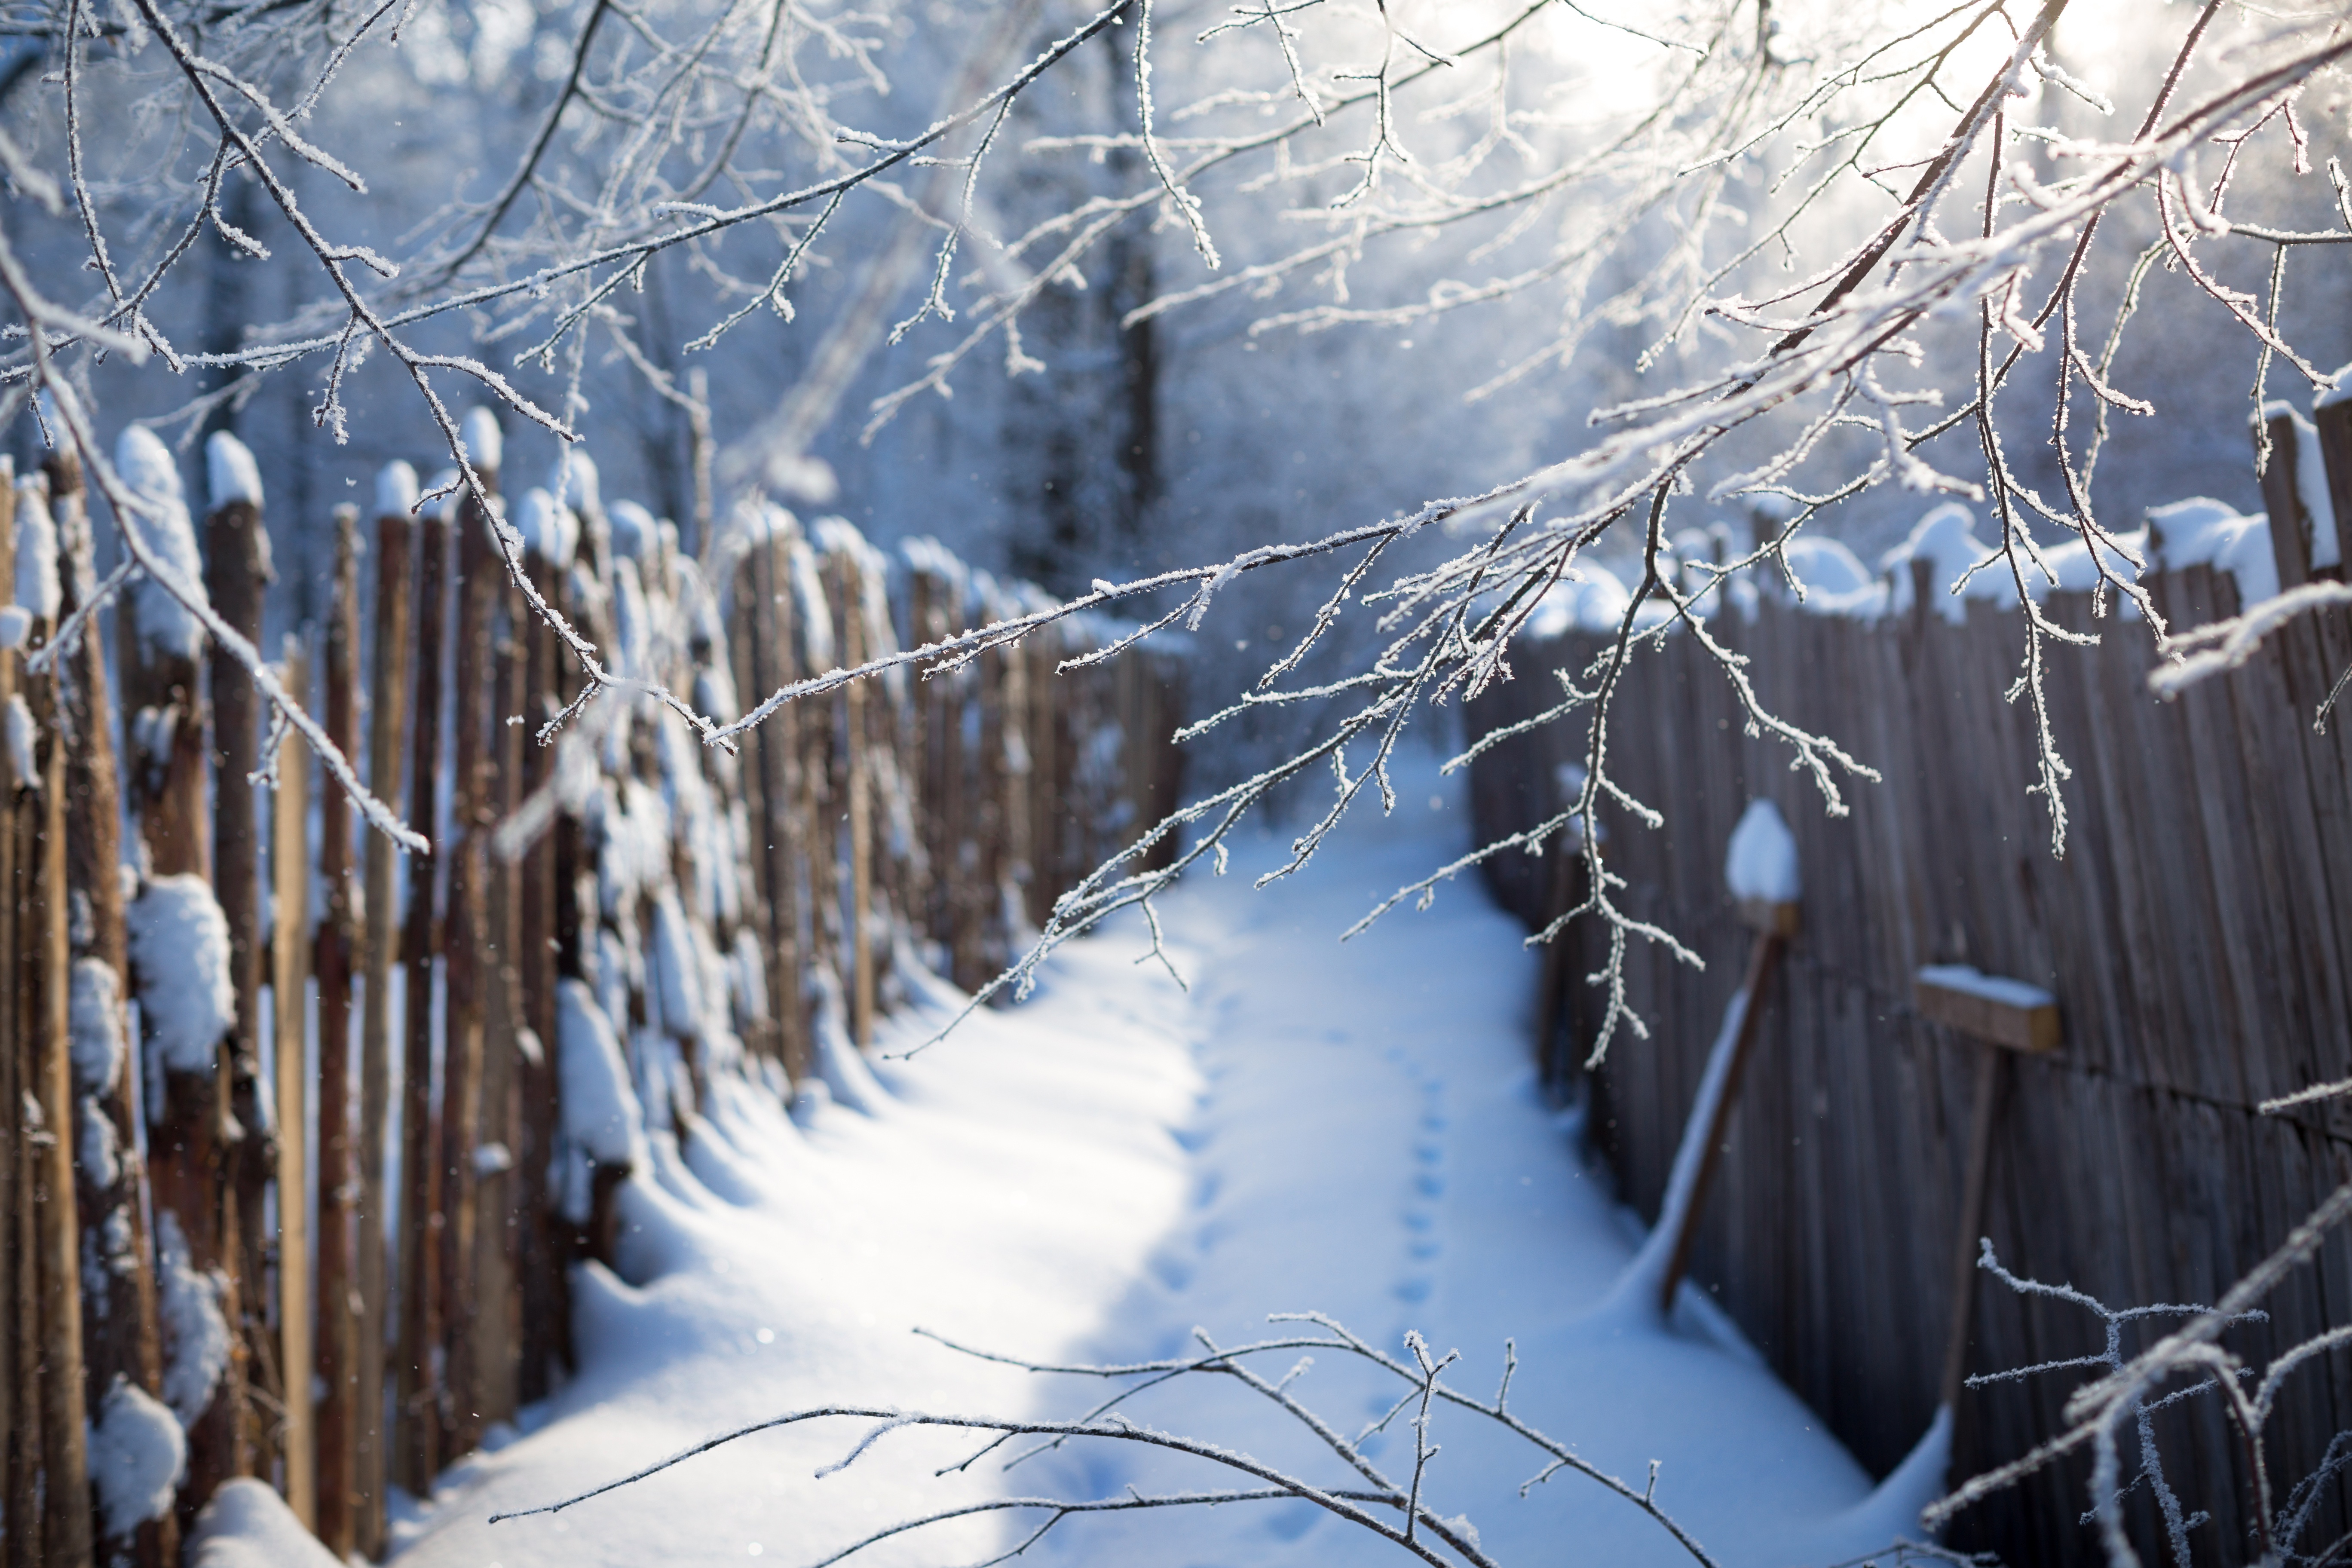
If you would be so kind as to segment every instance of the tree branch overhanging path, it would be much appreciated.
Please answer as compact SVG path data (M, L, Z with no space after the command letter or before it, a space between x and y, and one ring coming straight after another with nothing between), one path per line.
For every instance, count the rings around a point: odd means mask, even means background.
M2122 564L2140 563L2090 499L2110 416L2158 407L2113 383L2144 273L2158 263L2185 276L2225 322L2322 388L2332 383L2276 326L2290 251L2333 258L2352 235L2340 165L2313 223L2235 225L2224 199L2264 157L2307 165L2302 100L2352 52L2342 18L2251 18L2218 48L2219 0L2180 16L2172 52L2106 101L2056 57L2068 0L1790 16L1724 3L1654 35L1595 7L1239 6L1183 44L1143 0L1123 0L1049 26L990 82L962 71L933 120L896 136L855 129L836 110L907 62L863 15L736 0L654 16L602 0L578 6L552 95L481 201L454 195L390 254L337 235L309 183L368 195L369 172L306 132L394 55L415 8L309 3L242 10L137 0L135 27L74 5L26 15L9 30L57 61L5 158L16 187L69 218L101 290L78 306L13 262L6 289L30 336L0 360L12 407L42 390L118 517L139 510L74 403L73 379L102 363L244 377L188 405L192 416L259 375L316 376L315 422L341 439L348 380L373 353L391 360L454 469L420 504L467 492L509 573L584 676L580 700L539 731L545 744L596 701L652 699L721 749L782 706L898 666L950 672L1063 616L1135 611L1141 624L1087 659L1110 658L1162 628L1200 628L1227 584L1275 567L1325 574L1312 628L1254 685L1192 727L1193 736L1270 708L1303 714L1314 736L1269 769L1189 803L1060 902L1033 949L993 986L1023 991L1061 941L1163 890L1256 805L1328 767L1337 788L1276 876L1307 861L1367 787L1389 805L1388 758L1416 716L1510 676L1509 647L1547 595L1631 533L1641 573L1609 651L1591 670L1562 674L1555 719L1588 726L1578 797L1541 826L1399 891L1420 897L1479 858L1576 835L1590 890L1574 911L1612 932L1597 1060L1619 1028L1643 1029L1623 1000L1628 943L1683 944L1617 906L1600 816L1655 816L1611 781L1605 737L1618 673L1647 641L1680 627L1704 639L1759 729L1781 741L1834 814L1865 762L1769 710L1704 622L1710 594L1741 569L1788 571L1784 543L1836 504L1885 484L1987 501L2001 525L1998 550L1975 568L2010 578L2026 616L2016 700L2030 699L2053 850L2063 852L2065 758L2039 692L2050 645L2081 640L2040 613L2032 586L2054 578L2034 522L2079 538L2109 590L2149 620L2171 685L2221 667L2317 595L2176 635ZM866 437L925 392L945 395L992 344L1021 372L1020 320L1114 233L1161 227L1184 235L1200 268L1129 311L1129 322L1257 300L1251 333L1406 327L1470 310L1551 301L1558 329L1473 395L1507 398L1576 358L1601 324L1654 333L1641 364L1670 389L1594 409L1584 444L1481 491L1113 584L1019 617L769 692L740 718L621 675L540 596L467 451L449 381L569 441L594 336L708 426L709 405L664 368L684 352L716 353L764 311L791 331L806 268L828 256L852 199L888 205L907 231L938 236L925 303L891 338L965 317L921 370L872 403ZM260 256L226 198L239 185L262 194L324 293L225 352L187 353L158 323L204 234ZM1098 130L1012 143L1011 111L1097 39L1133 54L1133 93ZM988 195L1014 162L1139 152L1132 182L1000 235ZM1713 563L1675 557L1667 514L1688 494L1775 500L1788 524L1770 542ZM2039 367L2055 323L2052 434L2064 493L2038 494L2002 448L1996 406L2021 367ZM1359 301L1346 279L1391 250L1477 232L1504 271L1438 276L1420 296ZM174 126L195 186L117 166L90 135L93 92ZM2096 360L2077 324L2108 217L2129 208L2154 226ZM616 303L672 253L709 283L708 314L680 343ZM1564 117L1548 95L1561 39L1617 48L1632 85L1601 111ZM1218 236L1223 192L1274 189L1288 203L1283 232ZM1171 47L1219 63L1216 89L1188 102L1158 102ZM2200 255L2269 247L2269 303L2231 287ZM783 479L802 454L778 447L721 465L751 484ZM2128 137L2073 132L2059 102L2106 117L2138 109ZM371 823L419 841L329 757ZM314 750L325 736L235 647ZM1939 346L1938 318L1975 320L1965 357ZM1955 430L1975 437L1973 461L1936 458L1931 443ZM558 379L552 407L514 379L530 367ZM119 223L128 195L163 198L137 226ZM1173 866L1143 872L1140 855L1181 837ZM1364 620L1360 649L1307 668ZM2036 303L2032 271L2059 254L2063 268ZM2093 404L2087 441L2071 414L2077 381ZM201 589L156 578L202 616Z

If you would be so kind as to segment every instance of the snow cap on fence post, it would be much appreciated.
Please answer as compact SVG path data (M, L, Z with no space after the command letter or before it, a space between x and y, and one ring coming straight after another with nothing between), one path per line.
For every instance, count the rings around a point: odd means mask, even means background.
M412 516L418 502L420 486L415 468L404 460L394 460L378 471L375 493L375 510L377 518Z
M610 550L616 559L641 559L653 550L658 534L658 524L646 508L634 500L623 500L613 503L606 510L610 532Z
M263 505L263 489L257 466L249 448L229 431L216 431L208 437L205 447L209 509L215 512L234 502L244 502L258 509Z
M146 1034L164 1068L177 1074L210 1071L218 1045L235 1024L236 994L230 973L230 936L227 922L209 884L200 875L184 874L148 879L125 910L129 952Z
M2016 584L2010 572L1999 563L1967 578L1967 586L1957 594L1951 591L1970 570L1993 555L1993 548L1975 536L1973 513L1957 501L1937 505L1921 519L1905 542L1881 557L1880 571L1893 579L1887 610L1897 615L1910 609L1914 602L1910 566L1914 562L1926 562L1937 601L1936 612L1956 626L1966 621L1965 599L1985 598L2006 609L2016 605Z
M1730 891L1739 904L1743 920L1751 926L1786 935L1793 933L1801 889L1797 847L1792 835L1774 803L1760 797L1750 802L1730 837L1724 872Z
M154 557L177 578L179 591L201 599L205 594L202 562L178 467L167 446L146 426L128 426L118 438L115 461L122 479L147 508L140 516L117 520L119 524L135 532ZM203 652L205 637L202 624L174 593L149 575L131 589L134 625L140 645L152 657L159 652L193 660Z
M561 570L570 566L576 554L579 534L579 521L570 508L562 504L545 489L534 487L526 491L517 505L515 528L529 551Z
M460 440L467 458L478 474L493 480L501 470L503 451L502 432L494 411L487 406L476 405L465 415L460 426Z
M62 600L58 534L48 506L46 477L33 473L16 482L13 604L30 618L57 621Z

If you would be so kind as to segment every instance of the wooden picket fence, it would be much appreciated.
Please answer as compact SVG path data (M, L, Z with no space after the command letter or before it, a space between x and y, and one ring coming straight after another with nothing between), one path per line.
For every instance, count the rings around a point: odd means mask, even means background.
M568 1268L614 1255L613 1194L647 1134L687 1138L721 1079L781 1095L812 1094L907 996L916 963L974 988L1015 955L1063 891L1175 805L1181 666L1151 649L1064 675L1055 667L1110 629L1070 621L933 679L898 674L786 706L730 754L706 746L653 697L606 697L547 747L531 736L579 694L577 666L505 574L473 503L404 510L415 481L390 473L376 519L339 510L327 624L282 649L281 678L436 853L405 858L316 772L299 739L265 733L266 705L241 665L149 634L126 601L113 664L94 628L42 674L26 663L98 585L79 468L68 456L0 490L0 575L26 610L0 626L0 700L10 767L0 814L0 1104L19 1107L0 1146L0 1291L11 1326L0 1353L0 1568L173 1564L199 1508L228 1477L265 1477L336 1553L383 1554L389 1488L415 1491L565 1375ZM601 506L583 466L568 509L533 492L507 506L536 590L624 673L725 718L789 681L1021 612L1036 590L996 582L926 541L888 559L844 522L748 508L697 558L641 509ZM257 641L269 568L259 506L236 499L203 521L205 585L216 611ZM208 941L227 952L223 1039L202 1038L206 988L180 973ZM55 601L27 606L16 542L58 556ZM627 1106L630 1135L593 1121L609 1101Z
M2054 595L2045 606L2062 625L2102 635L2098 647L2053 649L2046 679L2055 735L2072 767L2065 857L2054 859L2035 779L2032 704L2002 700L2020 671L2022 618L1972 599L1957 625L1922 573L1909 614L1872 622L1809 613L1768 591L1753 616L1716 619L1770 710L1843 744L1885 780L1847 784L1851 816L1832 818L1782 746L1753 733L1723 671L1692 637L1675 634L1632 660L1609 729L1611 776L1664 818L1656 830L1613 808L1603 820L1622 910L1676 932L1706 961L1701 973L1636 940L1628 963L1629 997L1654 1034L1618 1039L1597 1073L1580 1075L1601 1005L1582 980L1606 961L1606 933L1574 921L1545 968L1543 1068L1557 1085L1588 1094L1589 1127L1635 1207L1654 1214L1708 1053L1751 938L1724 882L1727 841L1750 799L1771 798L1794 830L1804 884L1801 930L1762 999L1757 1040L1698 1236L1692 1273L1860 1459L1884 1474L1924 1432L1937 1403L1980 1046L1922 1015L1912 984L1920 965L1963 962L2055 993L2064 1037L2055 1055L2005 1057L1982 1222L2006 1267L2123 1306L2215 1300L2352 1172L2352 1110L2337 1100L2264 1116L2262 1101L2352 1075L2352 724L2315 731L2311 716L2352 657L2352 619L2336 611L2289 624L2242 668L2160 701L2146 684L2154 658L2145 626L2094 617L2087 595ZM2210 1519L2196 1537L2232 1562L2250 1535L2254 1477L2216 1400L2176 1404L2157 1419L2175 1489ZM1963 1514L1949 1542L2021 1563L2086 1560L2086 1451ZM1564 807L1562 766L1584 761L1584 726L1559 722L1510 739L1472 766L1472 798L1481 835L1516 832ZM2104 1324L2079 1307L2017 1296L1977 1272L1969 1373L2100 1352ZM1968 1389L1958 1400L1955 1479L2017 1457L2063 1430L2063 1405L2089 1371ZM2252 1364L2350 1318L2352 1238L2338 1233L2227 1341ZM2268 1430L2278 1500L2352 1424L2352 1361L2321 1356L2288 1384ZM1559 696L1550 670L1585 671L1608 639L1575 631L1515 650L1516 678L1470 706L1471 734L1529 716ZM1488 885L1534 928L1582 897L1578 862L1554 847L1491 863ZM2159 609L2177 628L2236 613L2235 581L2195 565L2149 579ZM2321 410L2340 524L2352 510L2352 406ZM2324 1489L2305 1545L2336 1539L2352 1521L2340 1479ZM2279 544L2283 582L2308 574L2308 517ZM2298 490L2273 462L2273 519L2298 516ZM2146 1488L2132 1504L2146 1552L2161 1538Z

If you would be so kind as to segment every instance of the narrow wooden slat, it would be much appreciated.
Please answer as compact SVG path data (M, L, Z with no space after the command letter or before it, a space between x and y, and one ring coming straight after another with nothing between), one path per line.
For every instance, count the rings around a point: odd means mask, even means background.
M310 752L304 742L290 734L280 741L274 762L277 783L271 799L270 859L275 925L271 948L277 1142L278 1309L279 1363L285 1370L282 1398L284 1491L289 1508L307 1527L317 1528L317 1460L311 1371L314 1362L310 1243L311 1188L307 1155L310 1076L306 1058L307 988L311 971L310 862L308 841ZM299 641L290 638L280 678L289 690L308 699L308 662Z
M359 1500L355 1447L361 1323L354 1220L360 1199L353 1100L352 1005L354 961L362 945L361 913L353 879L353 814L347 795L330 786L320 795L319 873L328 901L316 934L319 1068L316 1085L317 1147L317 1343L314 1363L320 1396L315 1413L316 1532L339 1558L356 1550ZM337 510L333 584L326 635L323 709L329 736L348 758L360 757L359 664L361 650L358 515L348 506ZM280 769L307 768L308 759L299 751L280 758Z
M358 1103L358 1203L354 1212L355 1278L361 1310L352 1388L355 1550L371 1558L382 1555L387 1542L386 1486L393 1479L391 1432L386 1426L385 1380L392 1270L388 1254L387 1125L393 1100L391 999L401 923L396 917L398 852L388 836L371 832L365 840L364 942L366 980ZM380 801L400 800L404 739L408 729L417 525L404 514L388 513L377 519L370 713L369 787Z
M454 553L453 520L444 514L426 519L422 529L414 659L414 721L408 742L410 820L442 853L411 858L404 937L405 1047L400 1096L402 1192L398 1210L398 1300L401 1307L396 1355L395 1439L387 1455L394 1473L415 1495L427 1495L442 1458L443 1388L434 1363L442 1341L441 1232L444 1224L440 1142L432 1089L436 1066L435 973L442 931L436 899L436 868L448 844L439 826L444 647Z

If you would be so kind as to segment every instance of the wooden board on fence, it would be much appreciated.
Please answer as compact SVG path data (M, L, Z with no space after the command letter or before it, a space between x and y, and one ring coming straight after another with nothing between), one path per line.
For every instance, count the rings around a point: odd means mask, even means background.
M1971 969L1958 965L1924 968L1914 977L1914 999L1922 1017L1979 1040L2025 1052L2046 1053L2058 1050L2061 1041L2060 1016L2055 998L2033 987L1983 975Z
M306 742L289 733L280 743L274 763L270 848L275 926L271 952L276 1095L279 1365L284 1369L282 1449L287 1505L306 1526L316 1528L315 1447L310 1371L313 1360L307 1139L310 1073L306 1054L306 987L310 970L310 861L307 839L310 754ZM291 638L281 680L289 691L308 699L308 661Z

